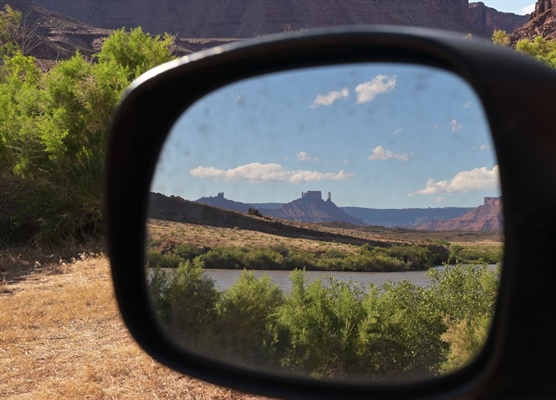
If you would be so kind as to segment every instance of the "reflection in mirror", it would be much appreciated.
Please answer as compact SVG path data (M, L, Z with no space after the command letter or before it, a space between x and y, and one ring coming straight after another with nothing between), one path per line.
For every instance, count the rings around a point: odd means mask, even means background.
M152 181L149 209L147 251L147 284L163 330L186 350L248 368L265 369L325 379L344 379L377 382L423 379L448 373L467 364L484 344L492 316L502 254L502 219L497 164L481 102L466 82L451 73L423 66L385 63L372 63L312 68L272 74L234 83L205 96L184 112L173 127L162 150Z

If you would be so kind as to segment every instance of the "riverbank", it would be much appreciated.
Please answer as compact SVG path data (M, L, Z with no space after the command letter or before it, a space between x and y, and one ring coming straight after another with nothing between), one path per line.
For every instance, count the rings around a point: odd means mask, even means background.
M258 231L256 221L246 229L235 227L222 227L157 220L149 220L148 227L147 264L153 268L176 268L179 263L201 257L204 268L211 269L286 270L303 269L307 271L344 271L375 272L420 271L446 263L464 263L468 264L497 263L501 261L503 243L499 233L489 232L429 232L373 227L332 228L306 223L290 227L282 225L281 229L273 233ZM304 235L297 235L299 229L303 229Z
M155 362L136 345L120 318L114 298L107 259L103 254L82 255L66 261L51 258L33 249L3 250L0 259L0 380L0 399L71 399L80 398L103 399L125 398L158 399L197 399L252 400L262 398L228 390L181 375ZM29 253L34 253L36 260L32 261Z

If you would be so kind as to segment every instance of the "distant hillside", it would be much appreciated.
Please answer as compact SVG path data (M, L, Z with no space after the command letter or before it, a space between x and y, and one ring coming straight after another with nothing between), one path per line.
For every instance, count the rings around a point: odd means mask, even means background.
M154 34L168 32L175 35L174 53L180 56L233 41L268 34L327 26L375 24L417 26L457 31L490 38L494 29L501 29L510 32L527 22L528 17L499 12L480 3L470 3L466 0L343 0L339 6L338 0L298 0L294 1L262 0L161 0L156 2L149 0L137 0L133 2L94 0L0 0L0 9L7 4L23 13L23 26L29 34L24 43L24 54L36 56L44 70L50 68L55 61L71 57L77 50L87 56L99 51L104 40L114 29L142 27L144 31ZM545 9L539 6L535 15L543 14ZM130 12L131 3L134 12Z
M326 201L322 197L322 191L309 191L303 193L302 197L284 204L278 203L264 203L254 204L238 202L225 198L224 193L219 193L215 196L207 196L196 200L197 203L239 212L247 213L250 208L258 209L262 216L293 221L313 223L345 223L353 225L367 225L387 227L399 227L415 229L440 230L501 230L501 223L494 223L498 219L502 221L500 204L497 209L487 208L481 206L477 208L467 207L425 208L393 209L378 209L359 207L338 207L332 201L330 192ZM498 200L487 200L486 198L485 204L495 204ZM482 210L478 215L474 214L478 209Z
M394 209L377 209L357 207L340 207L343 211L352 216L363 220L365 224L388 227L416 227L432 221L442 221L458 217L474 209L470 207L422 208Z
M202 204L229 210L233 211L244 212L248 212L248 209L252 207L250 204L243 203L230 200L225 198L223 191L214 196L203 197L196 200L196 202Z
M249 208L258 208L262 215L277 218L288 220L314 223L329 222L346 222L351 224L362 225L363 221L347 214L335 205L329 197L327 201L322 201L322 195L320 191L310 191L303 194L304 197L285 204L268 203L271 208L256 207L255 205L233 201L225 198L224 193L220 193L216 196L203 197L195 201L202 204L240 212L248 212Z
M389 242L371 239L365 233L357 232L346 234L341 230L333 230L326 227L313 224L282 220L277 220L272 218L255 216L240 212L231 211L187 200L174 196L169 197L158 193L151 193L149 200L150 204L148 217L162 220L236 229L249 230L293 238L300 238L351 244L360 246L367 243L373 246L389 246Z
M5 5L9 5L14 9L22 12L22 24L26 33L20 44L24 55L31 55L38 59L41 67L46 70L53 65L55 61L70 58L77 51L86 56L99 52L105 39L112 33L112 29L119 29L125 25L116 25L111 28L99 28L88 24L79 19L79 15L70 12L74 3L69 1L60 1L60 7L48 8L48 4L44 7L30 0L0 0L0 10L4 9ZM178 56L181 56L237 40L238 39L214 39L198 38L186 39L176 38L172 51ZM126 25L127 28L140 26L138 23L131 25Z
M442 221L433 221L418 227L418 229L429 230L458 230L481 231L501 231L503 228L502 205L502 198L497 198L488 197L484 199L484 204L461 216L450 220Z
M90 25L110 29L141 26L147 31L154 34L168 32L183 38L247 38L272 33L327 26L378 24L416 26L443 29L490 37L494 29L504 29L510 32L525 22L515 14L501 13L480 3L471 3L467 0L270 0L147 0L121 1L91 0L34 0L37 4L79 20ZM134 12L129 12L132 3Z

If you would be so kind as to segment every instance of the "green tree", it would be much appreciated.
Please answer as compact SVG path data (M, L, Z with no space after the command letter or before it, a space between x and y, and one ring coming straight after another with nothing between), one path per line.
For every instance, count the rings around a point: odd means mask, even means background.
M524 39L519 40L516 45L516 50L523 53L530 55L543 62L549 66L555 68L556 66L556 41L545 39L541 36L537 36L534 40Z
M220 295L216 288L212 279L204 275L202 258L197 258L192 261L181 262L176 270L168 271L163 271L158 268L153 270L149 286L152 297L160 319L163 324L173 338L193 348L207 349L214 345L213 325L217 316L216 310Z
M43 245L57 245L64 241L73 241L98 236L102 231L101 205L102 181L105 142L111 115L126 88L133 79L150 68L171 59L171 35L150 37L138 27L129 33L119 30L106 40L94 64L78 53L69 59L60 62L48 72L41 75L32 57L25 57L19 50L3 57L4 63L0 68L0 176L3 186L9 188L8 194L0 205L1 242L28 241ZM9 26L8 22L16 24L21 15L11 9L0 14L0 25ZM6 40L6 33L0 33L0 40Z
M434 303L437 314L442 316L446 330L440 338L451 347L447 358L440 368L441 372L448 372L459 368L472 360L485 343L494 310L498 287L499 271L490 271L486 265L465 265L459 264L454 266L447 266L445 271L431 270L428 274L432 282L430 289L431 297Z
M440 366L444 362L448 347L441 337L446 329L438 312L430 292L407 281L403 281L396 284L387 281L381 288L371 288L364 300L366 319L361 325L359 343L360 358L364 366L362 369L368 371L369 379L380 380L391 380L406 379L410 377L428 376L436 374Z
M342 282L330 276L325 281L318 279L307 285L307 279L303 271L294 271L291 275L292 291L278 311L278 322L276 328L276 347L281 357L281 366L295 371L320 377L343 376L353 376L361 374L357 360L357 340L359 333L359 326L365 315L361 300L363 296L363 289L350 282Z
M497 45L505 46L509 46L510 44L510 40L509 36L505 31L501 30L496 30L493 32L492 39L493 43Z
M16 42L17 33L20 27L22 18L22 13L13 9L9 5L5 5L4 11L0 11L0 65L3 61L3 57L10 56L18 49L17 40Z
M282 290L266 275L256 279L254 272L244 270L231 288L224 292L218 305L218 334L215 338L215 356L227 358L248 365L275 367L276 363L272 348L274 339L273 327L277 317L276 310L282 305L284 298Z
M172 48L174 37L168 34L162 36L158 35L153 37L143 32L140 27L131 30L128 34L124 29L117 30L103 43L102 50L96 57L99 63L103 63L116 66L123 69L127 77L131 81L143 73L156 66L173 59Z

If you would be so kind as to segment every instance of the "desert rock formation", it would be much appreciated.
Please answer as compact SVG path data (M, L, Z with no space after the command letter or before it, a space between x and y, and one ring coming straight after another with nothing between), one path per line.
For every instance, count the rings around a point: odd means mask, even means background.
M514 31L510 36L510 41L513 46L521 39L527 39L532 40L539 35L547 39L556 40L556 0L538 0L535 6L535 10L531 15L529 22L528 22Z
M503 228L502 205L502 199L499 197L485 197L484 204L464 215L450 220L430 222L419 227L418 229L427 230L459 230L482 231L501 231Z
M487 7L483 2L469 3L468 21L474 31L485 37L491 37L493 32L496 30L502 30L508 33L512 32L517 28L523 25L529 21L530 17L529 15L518 15L511 13L500 12L491 7Z
M168 32L182 38L246 38L272 33L327 26L366 24L380 24L418 26L451 30L491 37L492 29L503 29L510 32L526 21L514 14L502 13L463 0L278 0L161 0L156 2L149 0L123 0L117 1L95 0L34 0L42 6L60 12L90 25L109 29L142 26L145 31L155 34ZM138 11L130 15L128 9L133 9Z

